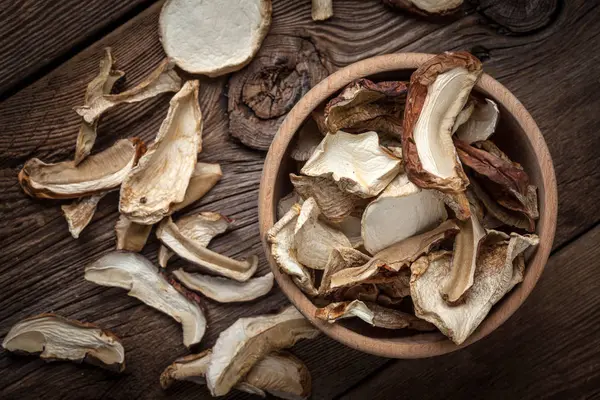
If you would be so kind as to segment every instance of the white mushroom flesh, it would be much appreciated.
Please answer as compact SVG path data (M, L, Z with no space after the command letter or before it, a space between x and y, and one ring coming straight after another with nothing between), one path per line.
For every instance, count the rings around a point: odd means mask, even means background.
M485 99L485 103L477 102L476 101L473 113L467 121L457 129L456 135L459 139L469 144L480 141L486 140L494 133L499 120L499 110L497 104L493 101L489 99Z

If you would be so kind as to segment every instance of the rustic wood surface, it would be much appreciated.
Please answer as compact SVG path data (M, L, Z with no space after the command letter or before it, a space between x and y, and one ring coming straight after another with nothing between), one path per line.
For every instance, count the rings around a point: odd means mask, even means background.
M524 9L521 1L472 1L455 17L436 23L389 10L377 0L335 0L333 19L320 23L311 22L309 1L275 0L271 34L302 38L313 44L323 65L330 71L375 54L405 51L432 52L460 49L471 50L484 61L484 68L519 98L537 121L553 156L559 188L559 216L554 255L532 296L506 324L482 341L455 354L424 361L393 361L359 353L324 337L295 346L292 351L306 362L313 375L313 398L395 398L406 392L408 397L487 397L491 398L551 396L573 398L598 396L599 346L598 284L600 273L598 254L600 207L600 117L600 81L598 77L600 38L600 3L593 1L536 0ZM0 351L0 397L5 399L44 398L99 399L154 398L209 398L205 387L183 383L165 392L159 388L158 375L175 357L188 353L181 343L180 326L168 317L149 308L119 290L99 287L82 280L84 266L114 246L117 195L104 198L93 221L77 240L71 239L57 202L34 201L23 195L15 175L30 156L56 162L72 156L79 122L71 107L81 104L86 83L95 75L103 47L112 46L119 68L127 72L127 85L135 84L164 57L156 26L161 3L142 2L64 1L50 13L37 2L2 1L3 39L12 34L12 44L0 46L3 72L0 91L11 95L0 104L0 278L0 337L16 322L26 316L49 311L96 323L122 337L127 351L127 371L119 376L93 367L62 363L47 364L34 357L19 357ZM253 253L261 255L260 275L268 271L259 240L256 201L264 153L249 149L229 138L226 91L229 77L202 80L200 103L205 117L204 148L199 160L220 163L226 176L200 203L183 212L218 211L236 219L235 230L211 244L214 250L239 258ZM101 121L97 150L121 137L138 136L151 141L166 111L169 94L156 99L116 110ZM211 347L219 332L238 318L273 311L288 302L276 288L268 296L250 304L222 305L206 300L209 328L200 348ZM155 261L158 244L154 236L142 253ZM95 34L109 28L111 32L92 43ZM28 44L27 51L13 47L19 42ZM230 398L250 398L236 392ZM13 23L17 17L28 23Z

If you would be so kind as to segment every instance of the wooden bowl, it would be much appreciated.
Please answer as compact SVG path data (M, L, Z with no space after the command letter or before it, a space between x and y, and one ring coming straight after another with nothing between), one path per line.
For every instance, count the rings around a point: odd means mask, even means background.
M315 318L315 306L286 274L282 274L270 254L270 247L266 241L266 234L276 220L276 211L278 200L292 190L288 175L296 169L296 164L289 156L289 146L293 137L314 109L352 81L364 77L377 80L408 80L411 72L433 55L428 54L405 53L373 57L350 65L334 73L314 87L298 102L285 119L272 143L265 162L260 186L259 203L259 218L260 232L265 252L278 284L294 305L316 326L330 337L358 350L381 356L399 358L420 358L444 354L469 345L491 333L512 315L526 299L540 277L549 256L555 233L557 213L557 189L554 171L550 155L542 135L531 116L520 102L503 86L487 74L483 74L475 90L498 102L501 117L494 140L512 159L522 164L534 185L538 187L540 214L536 232L540 238L540 245L528 257L524 280L494 306L487 317L464 344L457 346L439 332L422 334L416 334L370 327L360 321L353 321L331 324Z

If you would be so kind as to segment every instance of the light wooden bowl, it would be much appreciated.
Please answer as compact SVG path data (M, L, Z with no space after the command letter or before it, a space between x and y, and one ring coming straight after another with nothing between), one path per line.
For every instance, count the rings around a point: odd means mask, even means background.
M540 238L540 245L528 257L524 281L502 299L491 311L484 321L465 343L458 347L440 333L415 334L398 331L385 331L352 321L332 324L314 318L315 306L286 274L282 274L270 254L270 247L266 241L266 234L276 220L276 209L279 199L292 190L288 174L296 169L296 164L289 156L289 144L296 133L314 109L352 81L365 77L377 80L408 80L412 71L433 55L414 53L402 53L374 57L350 65L334 73L314 87L296 104L282 124L270 148L265 162L260 186L259 203L259 217L260 231L266 255L279 286L297 308L316 326L330 337L358 350L381 356L399 358L420 358L444 354L469 345L491 333L512 315L525 300L536 284L543 270L551 249L555 233L557 213L557 189L554 171L550 155L542 135L531 116L520 102L505 87L488 75L484 73L475 90L497 102L501 112L501 119L494 140L512 159L522 164L528 173L533 184L538 187L540 214L536 232Z

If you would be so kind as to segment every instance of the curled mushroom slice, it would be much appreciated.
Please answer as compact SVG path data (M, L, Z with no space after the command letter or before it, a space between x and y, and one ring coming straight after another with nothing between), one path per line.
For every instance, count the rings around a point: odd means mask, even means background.
M68 224L69 230L73 238L77 239L82 230L90 223L99 202L108 192L101 193L75 200L73 203L61 206L63 213Z
M14 325L6 336L2 344L3 348L9 351L30 354L39 353L40 358L47 360L65 360L79 362L86 362L121 372L125 369L125 351L119 339L115 335L108 331L100 329L96 324L85 323L65 318L55 314L41 314L23 320Z
M88 157L76 167L73 161L68 161L50 164L45 163L36 158L28 160L19 174L19 181L25 193L33 197L41 198L56 199L78 198L105 192L118 187L136 163L145 150L145 146L141 140L136 138L119 140L114 145L100 153Z
M250 301L267 294L271 289L273 285L273 275L272 273L259 277L250 279L245 282L238 282L226 278L186 272L182 269L178 269L172 273L183 285L192 290L199 292L208 297L218 302L224 303L235 302L245 302Z
M303 200L297 192L293 191L280 199L278 203L277 210L277 218L280 219L296 204L302 204Z
M117 241L117 250L124 250L136 252L141 252L147 241L152 229L152 225L142 225L131 221L121 214L115 225L115 230Z
M436 325L440 331L457 344L463 343L475 330L487 315L493 305L512 289L519 280L517 275L523 275L519 268L515 271L514 262L516 257L527 248L539 244L539 239L534 235L520 235L512 233L509 240L500 240L493 238L492 243L484 242L479 254L473 284L463 296L462 301L456 305L448 305L440 295L439 288L444 286L450 277L451 273L451 253L442 251L429 254L420 258L411 265L411 295L414 305L416 315Z
M473 112L467 121L458 128L455 135L461 140L468 144L486 140L494 133L499 119L499 110L497 104L493 101L489 99L485 99L485 101L475 99L473 103L474 104L474 108Z
M340 131L335 134L328 133L302 169L301 173L308 176L331 177L341 189L361 197L373 197L380 193L401 170L401 161L380 147L377 132L368 132L361 134L351 134Z
M222 171L219 164L204 163L198 162L195 167L190 178L184 197L183 201L171 205L170 210L171 213L178 211L192 204L200 199L217 184L222 177Z
M211 272L242 282L248 280L256 271L258 264L258 257L255 255L250 256L247 260L239 261L212 251L207 248L197 241L183 234L178 227L173 221L171 217L166 217L159 225L156 232L157 238L167 247L177 255Z
M95 123L103 113L117 105L125 103L133 103L142 101L167 92L175 92L179 90L181 86L181 79L173 69L174 64L168 60L164 60L145 80L132 89L114 95L106 94L99 96L95 96L85 106L77 107L74 110L89 124Z
M363 239L365 247L372 255L393 244L415 235L422 233L436 226L441 222L447 219L447 213L443 202L434 190L421 189L409 180L407 175L400 173L386 188L377 199L369 204L364 211L361 222Z
M473 100L469 99L463 108L459 113L456 118L451 132L454 134L458 129L461 126L467 122L471 116L475 108L475 104Z
M238 320L220 334L213 348L213 352L206 376L208 386L213 396L221 396L225 394L248 373L257 362L269 353L292 346L301 339L312 339L319 335L319 330L312 326L297 309L290 305L278 314L244 318Z
M311 197L304 202L298 216L294 233L294 240L298 262L310 268L321 270L325 268L329 259L332 250L338 247L352 247L349 239L341 232L319 220L320 210L314 198Z
M105 255L90 265L85 270L85 279L102 286L116 287L128 290L128 295L138 299L148 305L170 316L181 324L183 329L183 342L186 347L200 342L206 329L206 319L198 303L197 296L189 294L184 295L178 287L172 285L158 272L158 268L144 257L135 253L114 251Z
M333 16L333 0L312 0L312 5L311 16L314 21L321 21L329 19Z
M271 245L271 255L281 270L292 277L292 279L302 291L311 296L317 296L317 291L314 285L313 277L310 271L298 261L294 238L294 233L301 206L296 204L268 231L267 240Z
M455 193L464 191L469 182L462 168L452 141L452 128L459 113L465 104L472 89L482 73L482 66L479 60L467 52L447 52L434 57L426 62L412 74L404 116L402 145L405 169L411 181L423 188L433 188L444 192Z
M522 229L530 229L530 221L521 214L505 208L503 207L485 191L475 179L470 179L470 187L477 199L481 201L488 213L484 218L483 222L485 227L490 228L494 226L489 223L498 220L502 223Z
M149 225L159 222L165 215L170 215L173 205L183 201L192 175L195 169L197 157L197 149L201 147L202 123L202 117L198 102L198 81L188 81L176 95L171 99L168 113L159 130L154 143L149 147L147 152L140 160L137 166L128 174L121 187L119 208L120 212L133 222Z
M417 14L427 16L442 16L454 13L460 8L464 0L441 0L437 1L425 0L383 0L383 2L391 7L411 12Z
M336 273L345 269L358 267L363 265L368 262L370 258L361 252L352 248L348 248L340 247L332 250L327 263L324 269L318 292L320 296L332 291L331 286L331 277Z

